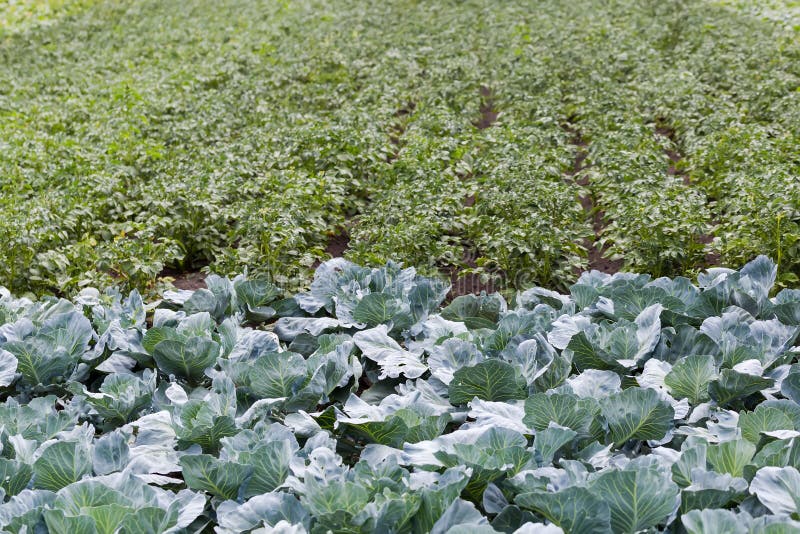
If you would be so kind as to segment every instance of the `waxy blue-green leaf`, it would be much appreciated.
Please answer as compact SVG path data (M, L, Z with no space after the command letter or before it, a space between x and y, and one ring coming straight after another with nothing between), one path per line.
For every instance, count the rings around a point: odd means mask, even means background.
M661 440L671 428L674 415L674 411L671 405L660 398L657 392L652 389L630 388L619 393L613 394L599 401L600 411L608 427L610 440L616 444L621 445L628 440L634 439L641 440Z
M165 340L158 343L153 351L153 357L160 370L167 375L174 375L195 384L201 382L205 377L205 370L215 364L220 352L220 345L215 341L199 337L191 337L185 341Z
M33 487L47 490L56 491L79 480L85 475L90 474L92 470L92 463L89 451L84 444L72 441L60 441L47 446L33 465L33 469L35 476Z
M368 328L391 321L397 323L396 316L404 313L407 317L404 322L406 326L410 326L410 316L409 311L404 311L403 307L400 301L391 295L384 293L372 293L365 296L359 301L354 310L352 316L355 321L366 324Z
M738 372L732 369L723 369L720 374L718 379L710 382L708 390L711 398L721 405L723 405L742 400L746 397L767 388L771 387L774 383L774 379Z
M184 479L188 487L195 490L206 491L215 496L225 499L236 499L240 488L252 471L252 467L244 464L219 460L213 456L206 454L189 454L181 457L180 462Z
M752 443L758 445L762 438L762 432L782 430L796 430L792 419L782 411L776 408L759 405L754 411L740 413L739 418L739 426L742 430L742 436Z
M677 399L687 398L691 404L695 405L709 400L708 385L717 376L714 359L711 355L689 355L675 363L663 382L669 388L671 395Z
M562 528L566 532L578 532L590 534L598 534L611 532L611 517L608 504L596 496L586 488L573 486L557 492L535 492L521 493L515 497L515 503L524 508L532 510L543 516L548 520Z
M491 358L472 366L460 368L454 374L448 390L450 402L455 405L466 404L474 398L491 401L505 401L515 399L522 399L526 397L526 382L517 369L508 363L499 359Z
M633 461L622 469L610 469L599 474L590 485L590 491L608 505L611 522L611 531L630 534L665 523L669 516L676 510L679 488L671 479L668 471L656 467L650 463Z
M292 397L301 387L308 377L305 359L299 354L291 352L268 352L260 356L251 367L247 382L251 388L252 394L258 398L275 399Z
M506 303L499 294L483 295L462 295L455 298L441 313L442 317L448 320L464 322L468 328L473 329L487 328L492 329L496 326L501 314L506 308Z
M752 443L744 439L735 439L737 440L726 441L716 444L711 444L707 449L707 459L710 466L720 473L727 473L735 477L742 477L745 467L753 457L756 451L756 446Z
M800 472L793 467L764 467L757 472L750 486L750 492L756 496L773 514L796 514L800 508Z
M597 402L593 399L581 399L575 395L558 393L551 394L537 393L525 399L525 415L523 422L538 431L546 430L551 422L563 427L567 427L581 434L587 433L592 422L598 413Z

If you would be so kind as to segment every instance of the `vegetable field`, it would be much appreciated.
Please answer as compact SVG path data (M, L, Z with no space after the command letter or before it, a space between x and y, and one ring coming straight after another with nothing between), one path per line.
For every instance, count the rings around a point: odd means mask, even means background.
M498 294L460 296L442 309L448 285L394 264L368 269L337 258L320 265L309 290L285 300L270 282L211 276L205 290L168 292L163 300L146 306L137 292L84 290L72 300L0 298L0 381L5 401L0 405L1 481L0 527L4 532L101 533L177 532L258 533L392 532L477 533L788 533L800 530L800 367L796 343L800 329L800 291L785 289L769 299L777 273L775 264L762 255L739 271L717 268L702 274L694 286L687 278L652 278L647 275L584 273L565 295L543 288L526 289L509 304Z
M535 2L467 0L0 0L0 531L18 534L328 534L559 534L769 534L800 533L800 5L791 0L543 0Z
M504 2L458 1L159 1L13 0L0 9L0 283L14 290L73 295L87 285L156 290L159 277L204 269L223 274L266 275L288 290L305 287L316 264L337 255L371 266L399 260L429 275L445 274L464 288L525 288L535 284L564 291L584 269L642 271L658 276L694 275L709 265L739 266L762 253L779 263L780 286L794 283L800 270L800 183L799 179L800 63L796 9L783 2L640 1Z

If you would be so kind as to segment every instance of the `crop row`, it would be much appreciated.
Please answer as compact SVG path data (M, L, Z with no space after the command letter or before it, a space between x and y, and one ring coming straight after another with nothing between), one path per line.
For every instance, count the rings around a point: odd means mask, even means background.
M449 286L393 264L368 269L337 258L320 265L309 290L287 299L269 282L210 276L205 290L172 292L146 306L138 293L84 289L71 301L49 297L31 301L0 290L0 528L5 532L99 533L183 532L253 533L395 532L557 534L660 532L697 534L798 532L800 479L800 290L784 289L771 298L778 267L762 255L739 271L717 268L701 273L695 286L687 279L587 272L564 294L538 287L518 293L510 305L500 294L464 295L441 307Z
M12 23L0 32L0 282L18 291L45 290L72 295L87 284L153 288L162 270L266 273L289 290L306 285L314 264L340 252L331 243L347 244L347 258L375 265L390 259L417 266L426 273L470 273L495 277L495 287L541 285L565 289L585 267L623 268L675 275L718 263L738 265L763 252L781 264L781 285L794 281L800 260L798 160L800 50L794 29L734 7L702 2L614 1L597 10L594 1L546 2L533 10L526 3L315 1L289 3L193 0L189 2L78 2L46 24Z

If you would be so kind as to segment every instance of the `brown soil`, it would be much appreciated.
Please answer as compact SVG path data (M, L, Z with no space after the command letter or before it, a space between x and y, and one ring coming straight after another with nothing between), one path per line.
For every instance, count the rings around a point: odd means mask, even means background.
M612 260L604 257L605 249L598 248L598 241L604 227L604 211L595 208L594 200L590 192L578 197L586 215L591 217L594 236L592 240L587 239L582 242L588 253L588 265L589 269L611 274L618 272L623 264L622 260ZM571 143L577 147L573 168L567 174L575 183L583 187L590 187L589 176L583 175L576 178L580 172L589 166L584 164L589 152L585 149L588 145L578 132L569 127L565 128L573 134Z
M484 290L488 295L495 292L499 289L491 279L487 282L481 282L480 275L472 273L461 274L460 269L453 267L449 274L451 285L451 289L446 300L447 303L459 296L470 294L478 294Z
M496 121L499 114L497 110L494 107L494 102L492 90L485 86L481 86L479 91L482 99L482 102L479 108L481 115L480 119L474 123L473 123L477 128L482 130L491 127Z
M668 175L681 177L685 185L691 185L691 181L690 176L686 173L678 170L678 165L683 159L680 153L671 149L667 149L666 153L671 163L670 164L667 171ZM676 142L675 130L662 124L656 128L656 133L670 140L675 146Z
M160 273L159 277L169 277L174 279L172 283L177 289L188 290L195 290L207 287L205 283L206 274L201 272L182 272L171 269L165 269Z
M681 154L669 148L666 153L669 158L671 163L667 171L670 176L680 176L686 186L692 186L691 177L687 173L678 171L678 166L683 158ZM677 145L675 130L663 123L663 119L657 119L656 133L669 139L673 145ZM715 252L710 252L704 255L704 267L720 266L720 255ZM696 242L703 244L710 244L713 240L713 236L706 234L701 234L696 236Z
M462 202L464 207L473 207L476 201L476 197L473 193L472 195L465 196Z
M330 237L324 251L334 257L342 257L349 246L350 239L347 231L341 233Z

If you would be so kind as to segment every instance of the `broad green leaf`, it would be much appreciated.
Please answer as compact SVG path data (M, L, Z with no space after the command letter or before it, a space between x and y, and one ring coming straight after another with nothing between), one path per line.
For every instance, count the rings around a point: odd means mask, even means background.
M4 491L7 496L13 496L18 494L27 487L33 475L33 471L31 466L16 460L4 458L0 458L0 486Z
M92 453L93 463L93 469L96 475L103 475L118 471L122 471L127 465L130 459L130 448L124 435L118 431L103 435L95 441Z
M98 534L115 534L127 516L136 512L133 509L128 507L116 504L111 504L84 509L84 513L93 519L97 530Z
M220 352L220 346L215 341L199 337L192 337L184 342L171 340L166 340L157 344L153 352L153 357L160 370L167 375L173 375L185 379L194 384L201 382L205 377L205 370L215 364Z
M708 385L716 376L714 357L708 355L690 355L678 361L672 368L665 378L665 383L672 395L677 399L687 398L691 404L695 405L709 400Z
M86 515L74 516L67 516L60 510L44 510L43 515L48 531L53 534L100 534L92 517Z
M709 385L709 393L711 398L721 405L725 405L761 391L772 386L774 382L773 379L742 373L729 369L723 369L718 380L712 381Z
M800 404L800 365L795 364L791 368L789 374L784 379L781 384L781 394L785 397L799 404Z
M764 467L757 472L750 485L750 490L773 514L796 514L800 509L800 472L793 467Z
M259 398L275 399L280 398L290 398L296 393L307 379L307 368L305 359L300 354L288 352L269 352L261 355L252 367L249 377L249 384L253 395Z
M244 494L244 499L273 491L285 481L289 473L289 466L292 459L294 450L288 440L271 441L259 447L252 452L241 453L239 457L240 462L252 467L252 473L246 484Z
M199 444L204 452L215 453L219 450L221 438L227 437L235 435L239 430L236 426L232 417L226 415L224 416L213 416L210 421L198 422L194 424L186 431L179 433L180 437L179 444L186 446L190 444Z
M569 428L559 426L552 423L547 428L536 433L534 440L534 446L536 451L541 457L541 465L545 466L549 466L552 462L555 455L560 449L572 441L577 436L577 432Z
M746 495L748 485L746 479L733 477L728 474L720 474L713 471L707 471L701 468L695 470L692 474L692 482L690 486L684 489L681 494L681 511L685 513L693 509L723 508L733 501L740 502Z
M756 446L752 443L744 439L738 439L710 445L707 449L707 456L708 462L717 472L724 473L728 473L735 477L741 477L745 466L750 462L756 451Z
M70 390L77 394L85 395L87 401L108 424L115 426L122 425L130 421L132 417L151 405L152 395L156 387L156 379L153 373L147 370L143 379L133 375L112 374L106 377L99 389L99 393L91 393L77 383L70 384Z
M17 360L17 370L22 376L22 382L29 386L43 385L47 386L57 382L62 383L73 371L80 355L71 355L62 348L52 346L45 338L34 337L23 341L14 341L6 343L2 348L7 352L13 355Z
M56 491L79 480L84 476L91 473L92 464L89 452L83 444L77 442L59 441L47 447L33 465L33 470L35 474L34 487L47 490Z
M589 339L585 332L579 332L571 338L567 347L573 354L573 363L579 371L590 369L599 369L603 370L613 368L610 363L611 357L600 348L595 346Z
M212 456L206 454L182 455L180 462L186 484L191 489L208 492L215 496L225 499L237 499L239 488L252 471L252 467L238 463L222 461Z
M142 340L142 346L148 353L152 355L157 345L163 341L185 341L185 336L178 333L173 327L159 326L155 326L147 330Z
M123 519L119 526L119 534L160 534L174 526L177 520L177 514L169 512L161 508L149 506L137 509L134 514L130 514Z
M633 533L663 524L676 508L679 491L678 487L671 479L667 473L650 466L631 463L622 470L612 469L600 473L589 486L594 495L601 499L608 505L611 519L611 531L622 533Z
M495 328L500 317L500 313L505 309L505 303L497 293L490 295L462 295L457 297L445 308L441 311L441 316L447 320L464 322L468 328L473 330L483 328L487 328L491 329Z
M525 400L525 415L523 419L524 423L538 431L543 431L552 423L569 428L581 434L587 433L591 424L598 412L597 403L592 399L582 399L572 394L553 394L537 393Z
M795 430L793 421L782 411L776 408L760 405L752 412L746 412L740 413L738 426L742 429L742 436L752 443L758 445L762 437L761 432L781 430Z
M630 439L647 440L661 440L670 429L674 415L674 411L671 405L661 399L656 391L651 389L630 388L619 393L613 394L599 401L601 413L607 424L611 440L619 446Z
M371 442L399 448L406 442L411 443L433 439L441 435L450 419L449 415L433 416L419 415L409 409L400 409L384 421L370 421L362 423L352 422L341 423L343 427L350 430L358 436Z
M791 466L796 468L800 468L800 441L795 437L792 438L776 440L765 444L752 459L751 465L747 466L757 468L768 466L779 467Z
M396 315L402 312L403 308L400 302L393 296L383 293L372 293L364 296L356 306L353 313L353 319L358 322L364 323L369 327L373 327L388 322Z
M704 441L693 446L690 446L682 450L679 458L671 467L674 482L683 487L689 486L692 482L692 472L697 469L705 470L707 462L707 445Z
M251 322L262 322L268 320L276 314L276 310L268 305L282 294L281 290L269 282L262 280L243 280L235 283L234 287L239 304L239 306L244 308L246 319Z
M560 527L566 532L593 534L605 534L611 531L611 517L609 507L606 502L598 498L586 488L572 486L555 493L547 492L531 492L519 494L515 498L515 503L522 507L536 512Z
M522 399L526 397L526 382L517 369L502 360L491 358L470 367L465 367L455 371L449 387L449 394L450 402L455 405L466 404L474 398L491 401L505 401L515 399Z
M723 532L727 534L749 534L748 526L730 510L714 509L709 509L705 510L693 510L685 514L681 517L681 521L688 534L714 534L719 532Z
M95 479L87 478L79 482L70 485L59 491L55 506L69 515L76 516L81 514L86 508L117 504L125 506L135 506L134 501L120 492Z

